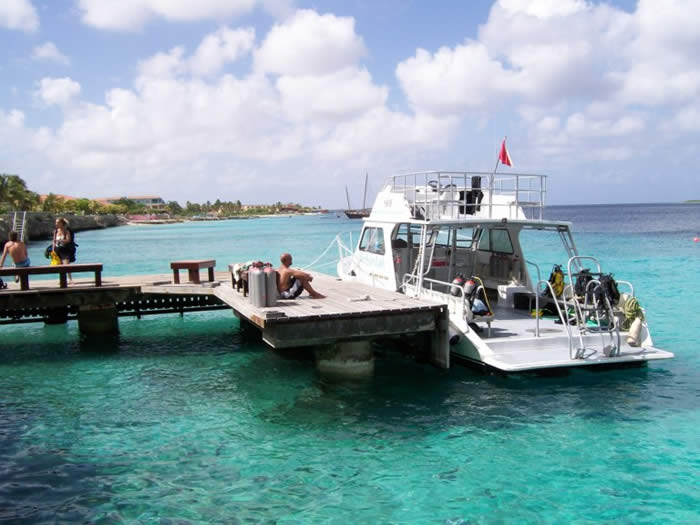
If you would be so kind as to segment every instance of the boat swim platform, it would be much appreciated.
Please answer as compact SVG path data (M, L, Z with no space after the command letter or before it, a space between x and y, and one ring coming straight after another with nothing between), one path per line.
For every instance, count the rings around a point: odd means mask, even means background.
M397 292L383 290L314 272L313 287L327 297L313 300L305 291L295 299L277 301L274 307L255 307L249 297L232 288L230 272L215 272L213 282L173 284L172 274L124 276L120 277L102 276L102 286L95 286L93 279L77 278L66 288L60 288L57 280L32 279L30 290L21 291L18 284L8 282L8 289L0 291L0 324L7 324L38 321L60 322L63 314L66 320L78 319L81 311L99 308L115 308L119 317L223 309L232 309L236 316L259 329L265 342L276 349L333 344L342 341L370 340L379 337L429 333L434 352L447 350L447 305L411 298Z

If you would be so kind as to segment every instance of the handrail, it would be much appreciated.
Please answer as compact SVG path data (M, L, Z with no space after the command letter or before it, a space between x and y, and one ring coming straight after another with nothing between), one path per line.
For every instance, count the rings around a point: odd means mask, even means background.
M454 289L459 290L459 295L461 295L461 300L463 312L471 311L470 308L466 308L467 298L463 285L461 286L431 278L423 277L422 281L423 283L428 282L431 286L429 291L433 291L432 285L435 284L447 287L450 292ZM400 288L405 288L407 284L412 281L417 281L417 276L412 274L405 274ZM414 286L416 286L417 297L423 287L418 287L417 282L413 282ZM480 284L479 288L483 288ZM468 329L468 322L467 327Z
M624 280L616 280L616 281L618 285L623 284L629 287L631 291L630 293L632 297L635 297L635 293L634 288L631 282Z
M537 274L538 282L542 280L539 265L538 265L534 262L527 260L525 260L526 264L529 264L535 267L537 271ZM534 288L535 293L536 291L537 284Z
M602 269L600 263L597 258L590 256L581 256L577 255L569 258L567 265L567 270L569 281L573 286L574 281L572 277L571 266L572 262L576 262L580 272L582 268L580 261L583 260L589 260L595 262L598 268L598 272L599 276L602 272Z
M569 357L572 358L571 355L573 347L573 343L570 325L568 322L568 316L565 316L562 312L553 289L549 281L540 279L537 283L535 291L536 303L535 315L536 319L535 336L540 338L539 327L539 321L540 317L539 310L539 300L540 296L539 292L539 288L542 283L546 284L550 292L557 310L560 319L567 329L567 334L569 349Z
M394 175L387 178L385 183L391 191L402 193L412 207L412 217L416 219L437 219L446 214L450 218L459 218L459 216L472 215L483 206L488 213L489 218L493 217L494 208L506 208L511 210L514 205L517 219L521 208L539 209L539 220L543 220L543 212L546 189L546 175L520 173L504 174L481 172L451 171L424 171ZM513 197L511 201L494 203L493 195ZM480 198L488 193L488 201L482 202ZM488 183L482 187L481 181L485 179Z

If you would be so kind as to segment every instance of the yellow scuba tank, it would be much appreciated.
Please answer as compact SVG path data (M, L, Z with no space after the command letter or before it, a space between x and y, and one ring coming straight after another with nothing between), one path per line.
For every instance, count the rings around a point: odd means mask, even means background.
M549 278L549 282L551 285L556 298L561 296L564 290L564 275L560 265L554 265L551 273Z

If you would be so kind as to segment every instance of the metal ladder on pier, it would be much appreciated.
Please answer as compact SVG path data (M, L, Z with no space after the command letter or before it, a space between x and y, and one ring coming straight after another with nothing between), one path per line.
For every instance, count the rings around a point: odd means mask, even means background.
M25 242L26 211L20 212L16 211L13 213L12 230L17 232L20 241Z

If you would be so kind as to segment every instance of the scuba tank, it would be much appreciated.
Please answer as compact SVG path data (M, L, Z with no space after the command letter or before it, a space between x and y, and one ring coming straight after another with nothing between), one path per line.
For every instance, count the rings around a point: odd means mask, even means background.
M554 298L561 296L564 290L564 275L560 265L555 264L550 275L549 279L549 283L550 283L555 296ZM549 290L548 288L544 296L549 296Z
M450 290L451 295L455 296L459 296L461 288L463 287L465 282L463 274L457 274L452 283Z
M250 300L253 306L260 307L266 307L266 291L265 274L261 268L257 267L252 267L248 270L249 292Z
M627 339L627 343L629 346L636 347L641 344L641 338L642 320L637 316L632 323L629 330Z
M479 277L473 276L464 284L464 291L465 295L468 299L471 312L477 315L485 315L491 313L490 305L488 304L488 300L482 280ZM478 297L479 284L482 286L482 298Z
M473 296L475 293L477 286L475 280L471 278L464 283L464 295L468 298L470 305L473 300Z
M271 266L267 266L263 271L264 275L266 295L265 302L265 306L275 306L278 297L277 278L277 271Z

